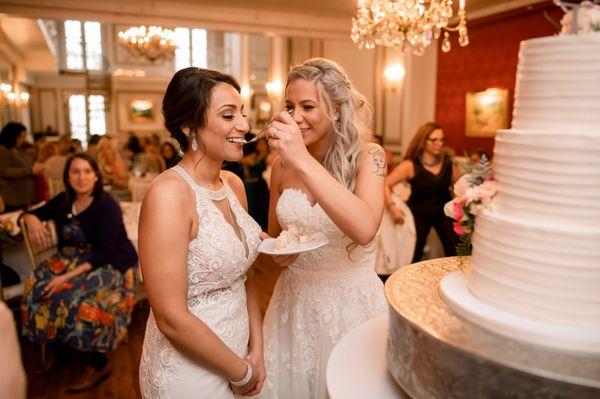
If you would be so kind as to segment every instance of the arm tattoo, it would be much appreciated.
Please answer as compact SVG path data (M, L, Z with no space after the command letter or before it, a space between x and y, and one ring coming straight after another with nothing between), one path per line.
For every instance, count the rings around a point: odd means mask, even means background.
M375 148L372 148L367 151L371 156L374 167L372 173L385 178L386 176L387 163L386 154L384 150L379 147Z

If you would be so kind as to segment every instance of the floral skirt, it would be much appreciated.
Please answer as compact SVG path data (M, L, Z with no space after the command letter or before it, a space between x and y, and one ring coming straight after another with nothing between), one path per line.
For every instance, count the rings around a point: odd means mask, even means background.
M80 351L94 351L105 352L113 350L126 334L134 304L138 279L137 267L131 268L124 274L108 264L75 277L68 281L61 290L54 293L50 298L40 299L44 286L53 278L75 269L86 257L88 251L73 247L67 247L39 264L30 279L26 284L22 306L23 333L32 341L43 343L62 342Z

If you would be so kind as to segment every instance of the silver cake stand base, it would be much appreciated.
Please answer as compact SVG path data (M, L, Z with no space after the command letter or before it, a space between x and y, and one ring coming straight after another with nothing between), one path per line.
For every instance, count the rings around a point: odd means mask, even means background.
M453 270L469 267L469 258L452 257L417 263L406 267L393 274L386 283L385 290L390 306L390 329L386 355L390 372L404 391L414 398L600 398L600 357L560 351L511 339L494 333L459 317L444 303L439 294L439 284L442 277Z

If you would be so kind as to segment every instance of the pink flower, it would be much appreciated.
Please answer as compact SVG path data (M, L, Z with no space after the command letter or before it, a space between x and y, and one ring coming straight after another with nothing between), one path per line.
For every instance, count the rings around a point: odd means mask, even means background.
M459 221L455 221L454 223L453 221L453 228L456 233L456 234L460 235L467 234L471 232L471 229L462 225L463 224Z
M463 208L463 203L459 201L453 203L453 213L452 218L459 221L463 219L464 215Z
M454 205L458 200L459 199L455 198L445 204L443 210L444 208L444 214L449 217L452 218L454 218L454 214L453 209Z

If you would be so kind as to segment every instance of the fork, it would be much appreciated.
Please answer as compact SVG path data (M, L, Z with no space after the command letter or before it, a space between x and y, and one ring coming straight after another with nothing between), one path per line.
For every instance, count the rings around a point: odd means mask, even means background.
M252 139L248 141L244 141L244 145L250 144L255 142L259 139L265 134L267 130L270 125L267 125L256 134Z
M262 129L250 140L243 143L245 145L250 144L255 142L263 136L267 130L271 125L269 124ZM292 115L293 111L292 109L289 109L285 111L289 113L288 114Z

